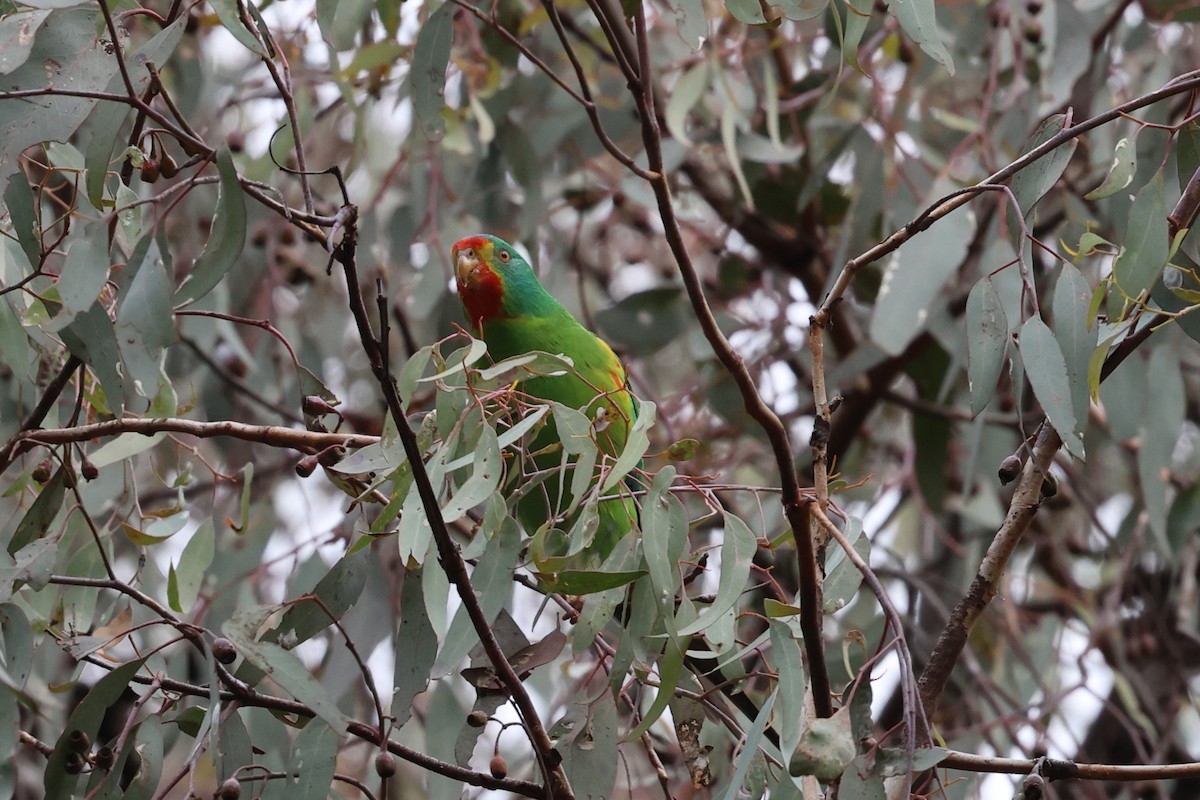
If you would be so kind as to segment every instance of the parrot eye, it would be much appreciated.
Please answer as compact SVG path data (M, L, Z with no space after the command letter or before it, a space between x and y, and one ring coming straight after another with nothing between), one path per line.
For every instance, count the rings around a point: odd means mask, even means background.
M510 261L511 255L508 250L500 250L497 257L502 262L506 263Z

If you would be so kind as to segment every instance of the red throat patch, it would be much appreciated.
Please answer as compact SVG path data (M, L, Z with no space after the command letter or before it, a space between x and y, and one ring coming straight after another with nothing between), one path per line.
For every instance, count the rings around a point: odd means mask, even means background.
M481 237L467 237L455 243L451 250L455 268L457 288L470 324L477 327L482 323L494 318L504 316L502 309L503 281L490 264L494 247L490 241ZM458 263L460 251L473 249L479 262L469 269L461 269Z

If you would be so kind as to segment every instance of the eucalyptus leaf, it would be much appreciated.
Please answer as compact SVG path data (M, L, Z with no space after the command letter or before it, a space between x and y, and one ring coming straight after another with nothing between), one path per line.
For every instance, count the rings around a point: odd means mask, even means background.
M945 45L941 40L937 25L934 0L889 0L887 9L896 17L905 33L915 41L921 49L953 75L955 71L953 59Z
M1165 265L1169 254L1170 242L1167 233L1163 174L1161 169L1150 182L1143 187L1134 199L1129 213L1125 236L1122 242L1123 250L1112 269L1117 285L1128 298L1137 298L1157 280Z
M441 117L441 112L445 105L444 94L446 70L449 59L453 21L454 4L447 2L439 6L422 26L418 34L413 54L411 80L413 103L416 116L426 137L431 141L439 141L445 134L445 122Z
M247 230L246 206L237 171L228 148L220 148L216 157L220 181L216 209L205 249L192 265L191 271L175 293L174 302L176 306L187 305L208 294L224 277L235 264L241 255L245 242Z
M1084 448L1078 427L1087 420L1078 420L1074 412L1066 363L1062 352L1050 329L1040 318L1032 317L1019 330L1018 345L1024 367L1034 393L1069 452L1077 458L1084 459Z
M1003 368L1008 342L1009 325L996 287L989 277L975 284L968 297L966 311L968 366L971 412L976 416L990 403Z

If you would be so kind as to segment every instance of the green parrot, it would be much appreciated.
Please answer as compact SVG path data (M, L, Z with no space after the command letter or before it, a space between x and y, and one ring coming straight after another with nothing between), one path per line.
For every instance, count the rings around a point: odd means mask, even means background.
M638 406L629 389L626 369L608 344L584 327L542 286L529 264L510 244L492 235L473 235L457 241L451 250L459 296L474 334L486 343L491 358L498 361L535 350L568 356L574 364L574 370L560 375L528 378L518 386L528 396L582 410L592 422L592 431L601 454L614 459L623 452ZM599 507L600 524L590 551L603 558L637 523L637 507L630 496L602 501ZM557 514L558 483L553 478L525 496L518 506L518 517L530 535ZM534 454L560 441L552 421L527 446ZM533 457L538 469L552 469L561 464L561 451L554 448ZM556 526L568 530L572 520L562 520ZM568 495L560 500L564 509L572 500Z

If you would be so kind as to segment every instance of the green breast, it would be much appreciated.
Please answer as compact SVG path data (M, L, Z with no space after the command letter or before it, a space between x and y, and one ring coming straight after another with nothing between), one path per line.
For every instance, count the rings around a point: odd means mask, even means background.
M627 439L628 429L634 419L635 405L628 391L623 367L607 345L564 312L560 318L525 318L517 320L493 320L485 326L484 335L491 357L497 361L536 350L565 355L573 361L576 370L562 375L533 378L523 381L520 389L531 396L583 410L592 419L603 406L608 424L596 436L602 450L611 456L619 455ZM532 445L537 449L557 440L557 434L549 425Z

